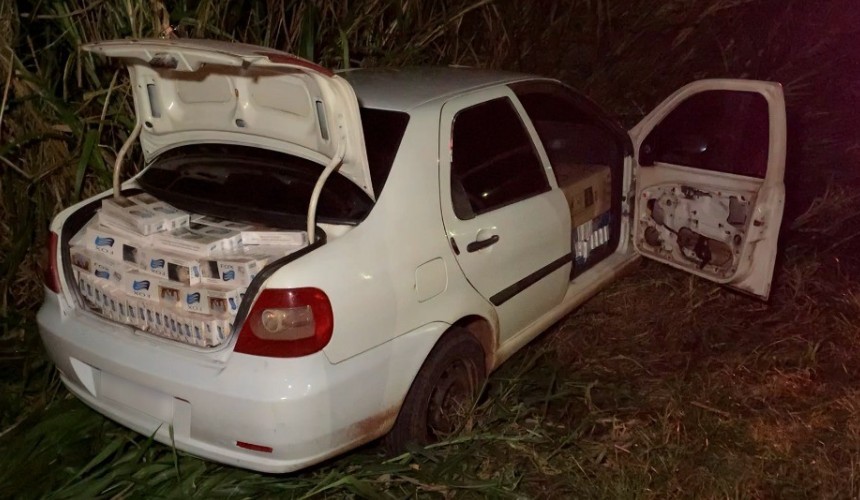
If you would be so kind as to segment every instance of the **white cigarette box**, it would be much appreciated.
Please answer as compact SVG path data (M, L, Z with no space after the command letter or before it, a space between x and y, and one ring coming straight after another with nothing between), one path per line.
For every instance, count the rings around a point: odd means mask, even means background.
M259 271L261 267L257 258L249 256L239 255L224 255L222 256L215 256L210 259L203 260L201 263L201 274L203 278L203 282L207 284L225 284L237 286L247 287Z
M192 217L191 221L200 224L241 231L254 229L255 225L240 222L232 221L211 216L198 215Z
M144 200L148 201L155 198L148 195L144 197L139 196L131 198L107 198L102 201L102 213L104 217L103 224L129 229L143 235L148 235L167 230L175 229L184 225L188 225L189 215L164 202L156 201L150 204L140 203Z
M140 266L146 254L143 249L147 246L140 236L128 231L117 228L106 227L101 224L102 217L100 213L95 219L96 223L88 225L84 238L85 247L101 254L114 261L131 263Z
M203 314L207 314L210 312L209 303L206 293L206 290L200 287L183 287L179 290L181 294L179 304L184 311Z
M270 245L296 247L300 248L307 245L307 233L304 231L286 231L262 227L258 227L252 230L247 230L241 231L241 240L243 245Z
M196 255L209 256L224 249L224 238L202 234L193 231L188 227L158 234L153 237L154 246L160 246L166 249L181 252L191 253Z
M241 298L244 288L238 288L222 286L208 286L205 290L205 298L207 303L208 309L211 314L222 315L228 314L231 316L235 316L241 303Z
M176 283L163 280L159 280L157 284L157 296L160 302L161 307L165 309L179 307L183 287Z
M80 268L82 274L86 274L99 281L93 281L101 286L103 285L102 280L113 285L118 285L122 279L122 264L106 258L101 254L92 251L75 253L79 264L88 265L90 269ZM88 256L88 262L84 261Z
M200 267L200 262L196 259L185 257L181 255L155 247L147 250L147 260L146 271L161 278L186 285L191 285L199 283L201 278Z
M123 274L119 286L122 292L131 297L142 300L153 301L158 301L158 279L146 273L128 268Z

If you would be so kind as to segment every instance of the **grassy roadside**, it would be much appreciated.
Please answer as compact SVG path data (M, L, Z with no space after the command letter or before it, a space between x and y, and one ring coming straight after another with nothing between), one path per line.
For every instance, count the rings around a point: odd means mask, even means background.
M59 387L50 368L42 363L40 350L27 347L19 365L25 375L3 393L8 399L0 447L0 490L10 496L89 497L196 496L256 497L266 495L400 498L415 495L451 496L644 498L687 497L753 497L846 498L860 494L860 390L856 386L860 361L860 293L855 280L860 267L856 241L838 242L854 223L819 234L820 224L857 203L857 196L834 190L786 231L783 258L770 304L764 304L656 264L644 263L640 271L609 288L556 326L493 374L469 429L453 440L388 459L372 445L301 473L282 476L261 475L198 460L129 432L85 407ZM15 407L26 408L24 421L16 421Z
M365 2L180 2L169 13L157 2L68 1L0 3L0 84L9 95L0 124L0 447L0 497L201 497L318 496L397 497L416 496L511 497L748 497L843 498L860 496L860 391L856 390L860 300L856 210L858 199L851 187L859 160L854 111L860 72L853 52L860 18L851 0L804 1L681 0L656 7L652 1L491 2ZM492 377L469 430L453 440L387 460L373 445L296 475L266 476L221 466L183 455L128 431L86 408L62 388L40 345L33 320L40 293L37 262L47 220L63 205L106 186L114 153L130 128L129 98L123 74L116 67L78 56L79 43L113 37L158 35L166 21L186 35L242 40L285 48L335 67L388 64L457 63L531 71L562 77L607 104L629 125L681 83L697 78L723 76L776 79L786 84L795 164L789 166L789 209L798 218L785 229L772 300L765 305L652 263L607 290L517 355ZM822 195L821 180L836 175L837 181Z

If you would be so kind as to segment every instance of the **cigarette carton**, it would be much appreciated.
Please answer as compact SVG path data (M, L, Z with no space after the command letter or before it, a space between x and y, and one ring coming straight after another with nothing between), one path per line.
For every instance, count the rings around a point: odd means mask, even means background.
M204 260L201 264L201 273L203 277L203 282L209 284L228 284L238 286L247 287L261 268L257 258L243 255L227 255L223 256L218 256Z
M181 294L179 303L182 309L189 312L204 314L208 314L210 310L205 289L198 287L183 287L179 290Z
M87 251L77 251L74 253L73 265L78 268L80 273L87 275L94 279L93 284L98 283L99 287L106 283L110 283L117 286L122 280L122 269L123 265L102 256L103 255L89 250ZM74 264L75 260L78 264Z
M307 245L307 233L304 231L285 231L262 227L257 227L252 230L247 230L241 231L241 240L243 245L269 245L295 247L300 248Z
M185 227L166 232L157 234L153 238L154 243L169 250L190 253L203 256L210 256L215 253L224 249L225 242L223 237L208 235L192 231L190 227Z
M208 286L204 291L209 313L217 315L226 315L235 316L241 303L241 295L245 289L241 288L236 288L224 286Z
M144 192L128 197L128 199L137 204L142 205L150 205L159 202L159 200L153 196L149 194Z
M163 308L174 308L179 307L180 300L182 293L182 286L165 280L160 280L157 285L157 296Z
M159 301L158 290L158 284L159 280L150 275L140 271L134 270L127 270L123 273L119 286L122 292L128 296L137 299L149 301Z
M148 235L167 230L175 229L188 224L189 218L188 214L177 209L164 202L155 202L151 204L144 204L138 203L143 199L148 199L153 197L143 198L138 196L136 200L129 198L107 198L102 201L101 215L103 216L102 224L116 227L122 229L128 229L143 235Z
M108 258L117 262L128 262L139 266L144 256L143 248L147 246L140 238L140 236L128 231L117 228L106 227L99 223L88 225L84 238L85 247L100 253ZM97 218L98 222L102 220L101 214Z
M223 219L211 216L197 215L198 216L193 216L191 222L209 226L221 227L222 228L241 231L254 229L255 225Z
M147 250L147 260L146 271L161 278L186 285L191 285L199 283L201 278L200 269L200 264L198 260L167 251L155 247Z

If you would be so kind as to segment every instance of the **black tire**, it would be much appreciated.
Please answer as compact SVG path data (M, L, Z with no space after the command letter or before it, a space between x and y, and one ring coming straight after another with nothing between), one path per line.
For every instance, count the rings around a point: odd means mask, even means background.
M473 336L464 330L455 328L445 333L431 351L418 373L409 390L392 429L383 441L385 448L391 453L397 453L403 450L407 444L425 445L453 435L461 429L486 379L485 354L481 345Z

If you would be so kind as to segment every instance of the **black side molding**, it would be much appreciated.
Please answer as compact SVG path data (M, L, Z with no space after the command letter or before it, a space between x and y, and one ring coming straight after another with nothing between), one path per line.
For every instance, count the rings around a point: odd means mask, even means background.
M572 263L572 254L568 253L529 275L497 293L490 298L490 302L495 306L501 305L529 287L552 273L568 263Z

